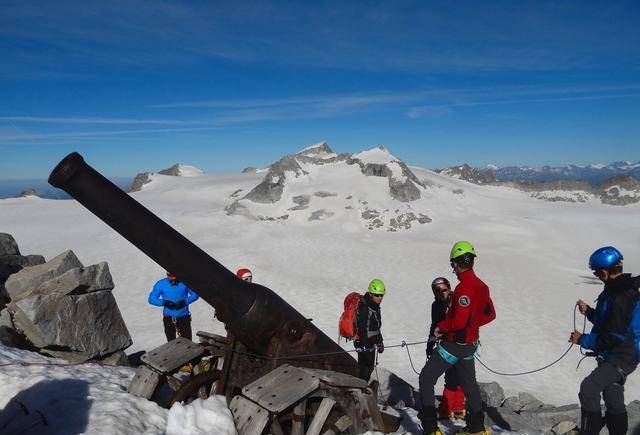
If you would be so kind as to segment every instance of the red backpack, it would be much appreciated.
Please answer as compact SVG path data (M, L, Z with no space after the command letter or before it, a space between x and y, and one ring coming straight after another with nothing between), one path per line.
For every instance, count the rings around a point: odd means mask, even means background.
M339 336L347 339L348 340L353 340L357 339L356 318L358 306L362 297L358 292L352 292L347 295L344 300L344 311L341 316L339 322Z

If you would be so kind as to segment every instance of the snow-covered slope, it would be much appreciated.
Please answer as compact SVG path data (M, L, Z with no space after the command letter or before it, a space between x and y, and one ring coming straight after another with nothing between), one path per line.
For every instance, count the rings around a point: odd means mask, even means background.
M231 270L246 266L254 271L254 280L270 287L331 336L337 338L337 324L344 296L351 291L363 291L374 276L385 281L388 291L382 306L384 338L387 345L423 340L429 326L429 308L433 297L428 286L434 276L443 275L455 281L448 264L449 249L456 240L472 240L478 252L477 274L490 285L499 318L482 330L481 359L492 368L508 372L526 371L546 364L565 352L573 325L573 306L578 298L593 302L602 287L587 270L587 257L596 247L613 244L624 253L626 270L640 272L640 244L637 235L640 203L616 208L593 201L578 203L538 201L522 191L502 186L479 186L411 166L410 170L423 185L420 199L408 204L432 218L431 223L396 232L372 231L363 223L361 213L346 209L343 201L352 201L353 206L393 212L400 204L388 196L389 186L386 177L363 177L358 165L327 165L325 173L318 164L304 169L309 173L283 189L283 204L251 204L253 215L261 206L272 207L264 216L291 213L287 220L262 220L227 214L225 208L262 182L264 174L202 175L198 177L158 177L133 196ZM66 249L72 249L88 263L108 261L116 286L113 292L135 343L129 351L153 348L164 341L160 310L146 303L149 290L165 271L73 200L48 200L31 197L0 200L0 231L12 233L24 254L41 253L48 259ZM577 372L575 367L580 356L576 347L565 359L543 372L521 377L499 377L478 366L478 378L482 381L498 380L509 392L527 391L552 404L576 403L579 384L595 365L593 360L584 361ZM380 364L417 386L417 376L413 373L404 349L389 349L380 356ZM192 306L194 328L223 333L225 328L213 319L213 310L201 300ZM640 396L640 375L632 374L625 385L627 401ZM298 205L291 200L305 189L311 204L298 215L288 209ZM424 364L424 347L410 348L417 366ZM336 212L325 219L309 220L311 212L322 209ZM334 196L313 195L320 191L338 194Z

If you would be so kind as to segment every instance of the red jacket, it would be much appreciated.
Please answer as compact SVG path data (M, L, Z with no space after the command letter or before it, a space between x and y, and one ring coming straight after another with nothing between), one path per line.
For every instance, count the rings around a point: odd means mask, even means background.
M467 270L458 276L460 282L456 287L452 297L452 302L444 320L438 323L438 328L443 332L446 340L461 343L470 343L479 339L479 327L492 321L496 316L494 307L490 295L488 286L476 276L473 270Z

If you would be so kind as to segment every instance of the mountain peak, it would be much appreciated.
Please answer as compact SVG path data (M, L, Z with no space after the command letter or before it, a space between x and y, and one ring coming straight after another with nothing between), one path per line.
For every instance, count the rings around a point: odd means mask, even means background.
M158 172L159 174L173 176L191 177L198 176L204 174L204 171L194 166L187 165L181 164L175 164L168 168L162 170Z

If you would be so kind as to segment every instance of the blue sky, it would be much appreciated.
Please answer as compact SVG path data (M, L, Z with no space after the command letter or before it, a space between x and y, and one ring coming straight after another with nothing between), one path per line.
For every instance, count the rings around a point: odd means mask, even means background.
M517 2L513 1L218 2L208 1L0 1L0 179L45 178L60 159L73 150L82 153L88 162L108 176L129 176L141 171L162 169L176 162L193 164L209 172L239 171L247 165L261 166L324 139L338 152L354 152L384 143L393 154L411 164L433 168L462 163L541 166L640 159L640 4L636 1Z

